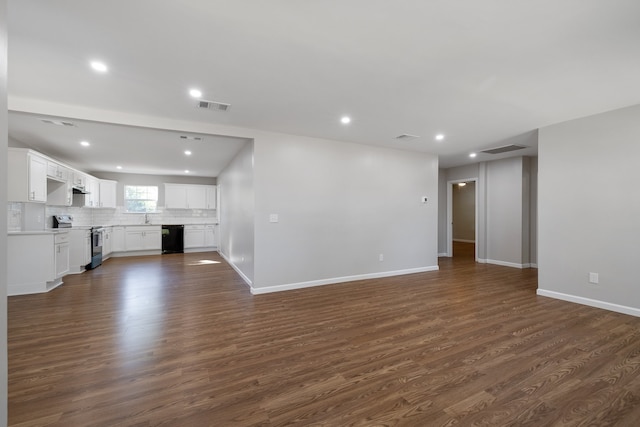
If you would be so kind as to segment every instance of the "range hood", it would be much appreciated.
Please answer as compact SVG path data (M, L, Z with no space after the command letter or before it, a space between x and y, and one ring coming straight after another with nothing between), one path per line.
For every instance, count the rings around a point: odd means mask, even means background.
M89 190L88 192L84 187L77 186L75 186L71 189L73 190L73 194L90 194Z

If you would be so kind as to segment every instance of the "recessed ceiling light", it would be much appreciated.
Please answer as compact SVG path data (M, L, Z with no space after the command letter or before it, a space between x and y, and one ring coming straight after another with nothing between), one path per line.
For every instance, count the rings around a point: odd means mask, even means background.
M462 182L458 183L459 188L460 187L462 187L466 186L466 183L465 182Z
M469 157L474 158L478 155L475 153L471 153L470 152Z
M435 137L436 140L438 141L442 141L444 138L445 137L444 134L437 134Z
M340 121L341 121L341 123L345 124L349 124L351 122L351 118L347 116L343 116Z
M120 170L123 169L122 166L118 166L120 165L116 166L116 169Z
M102 73L106 73L108 71L108 67L103 62L97 61L92 61L90 64L92 68L93 69L98 72Z
M191 151L187 150L185 150L184 153L185 155L189 156L193 153Z
M202 97L202 93L200 90L196 89L191 89L189 92L190 96L194 97L195 98L200 98Z
M191 172L189 170L185 170L185 171L183 172L187 174Z
M89 145L91 144L87 141L81 141L80 144L85 147L91 146Z

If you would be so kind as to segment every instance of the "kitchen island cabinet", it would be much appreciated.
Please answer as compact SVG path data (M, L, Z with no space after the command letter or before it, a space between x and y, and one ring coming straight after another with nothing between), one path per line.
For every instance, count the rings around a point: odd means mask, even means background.
M8 282L7 295L18 295L47 292L55 288L63 283L62 278L69 270L69 236L67 232L39 231L41 232L24 232L8 233L7 242L7 276Z

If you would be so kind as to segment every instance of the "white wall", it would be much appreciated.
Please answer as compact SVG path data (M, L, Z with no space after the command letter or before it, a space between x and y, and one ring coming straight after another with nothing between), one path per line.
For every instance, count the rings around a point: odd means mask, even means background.
M486 211L487 237L486 242L487 262L516 266L529 263L528 250L525 246L529 245L529 198L528 159L521 157L515 157L489 162L487 164L486 179Z
M6 211L3 207L0 211L0 273L0 319L0 425L7 425L7 385L8 381L7 368L7 250L7 222ZM7 189L5 184L7 180L7 154L8 139L7 131L8 127L7 116L7 25L6 21L7 11L7 0L0 0L0 166L0 182L4 183L0 187L0 206L4 207L7 202Z
M254 143L250 142L244 147L218 177L218 187L220 204L218 208L220 216L220 233L218 245L219 251L251 285L254 281L254 214L255 210L254 179Z
M444 180L448 182L477 178L476 190L478 207L477 232L478 239L476 243L479 262L486 262L516 267L528 267L532 261L532 254L537 253L535 238L535 224L536 218L535 203L532 198L537 187L532 181L537 175L537 162L529 157L514 157L504 159L478 163L444 170ZM448 225L446 220L439 223L439 234L446 234ZM439 217L446 216L447 203L439 205ZM443 246L439 246L439 253L447 252L446 237ZM531 221L535 222L532 235ZM532 178L532 163L534 170Z
M640 232L640 194L637 190L638 162L640 155L640 105L546 127L540 130L539 146L538 211L538 244L539 288L538 293L636 315L640 315L640 281L638 275ZM589 272L599 273L599 284L589 284Z
M475 212L476 214L475 203L476 194L475 182L472 181L463 186L454 185L452 193L453 203L453 239L463 241L475 241Z
M279 135L255 140L256 247L254 291L280 290L284 287L297 287L341 281L364 275L399 274L411 270L437 269L437 241L438 159L433 155L334 141L287 135ZM269 223L271 213L279 216L279 223ZM426 204L421 203L421 195L430 199ZM381 253L385 261L378 261Z

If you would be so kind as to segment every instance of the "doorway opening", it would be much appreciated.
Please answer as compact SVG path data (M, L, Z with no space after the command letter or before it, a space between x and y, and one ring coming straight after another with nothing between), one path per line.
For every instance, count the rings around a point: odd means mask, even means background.
M477 188L476 189L477 179L471 178L462 180L449 181L447 187L448 213L447 252L448 257L467 258L478 261L478 229L477 225L478 211Z

